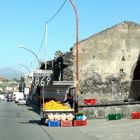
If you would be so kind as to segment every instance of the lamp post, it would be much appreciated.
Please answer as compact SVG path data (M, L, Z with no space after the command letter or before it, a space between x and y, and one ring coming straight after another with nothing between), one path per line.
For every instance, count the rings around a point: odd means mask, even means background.
M26 48L22 46L19 46L19 48L21 48L33 54L37 60L38 64L38 70L40 66L40 62L38 57L34 52L29 49Z
M28 72L30 75L30 69L25 65L18 62L17 63L17 64L25 68Z
M75 6L72 0L69 0L73 7L75 13L76 19L76 74L75 72L76 76L76 89L77 99L79 97L80 93L80 87L79 74L79 53L78 40L78 14ZM78 101L77 102L78 104Z

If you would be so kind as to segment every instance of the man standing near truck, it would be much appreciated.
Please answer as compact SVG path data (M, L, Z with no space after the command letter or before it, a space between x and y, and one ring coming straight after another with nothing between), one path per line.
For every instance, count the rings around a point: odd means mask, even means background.
M68 103L72 109L73 107L73 96L69 93L67 93L66 99L60 103Z

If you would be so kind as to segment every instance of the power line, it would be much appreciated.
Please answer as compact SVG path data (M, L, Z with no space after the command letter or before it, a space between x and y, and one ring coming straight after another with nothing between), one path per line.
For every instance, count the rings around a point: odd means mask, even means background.
M53 20L57 15L63 7L65 4L67 0L65 0L57 11L46 23L47 24Z
M46 25L46 24L50 23L58 14L61 10L65 4L67 0L64 0L64 1L60 7L52 17L47 21L46 20L45 27ZM40 47L37 54L41 51L45 37L46 33L46 28L43 35L43 39L42 39Z

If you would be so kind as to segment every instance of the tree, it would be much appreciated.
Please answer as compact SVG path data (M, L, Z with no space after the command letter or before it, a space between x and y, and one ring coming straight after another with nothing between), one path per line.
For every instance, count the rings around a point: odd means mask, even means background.
M63 56L63 53L59 50L58 49L55 53L55 58L57 58Z

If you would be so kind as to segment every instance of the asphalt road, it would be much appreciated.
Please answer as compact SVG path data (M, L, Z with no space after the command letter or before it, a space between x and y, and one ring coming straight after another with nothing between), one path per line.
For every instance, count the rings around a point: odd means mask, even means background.
M23 106L25 105L19 106L12 102L0 101L0 140L43 140L74 140L79 139L83 140L87 139L87 135L86 137L85 134L83 134L77 129L73 127L71 128L56 128L51 128L40 124L40 116L36 113L33 111L31 107Z
M92 120L88 121L88 125L83 127L50 127L44 126L40 124L40 116L36 113L33 111L31 107L23 106L19 106L16 104L12 102L0 101L0 140L93 140L140 140L140 120L137 120L125 119L115 121L101 120Z

